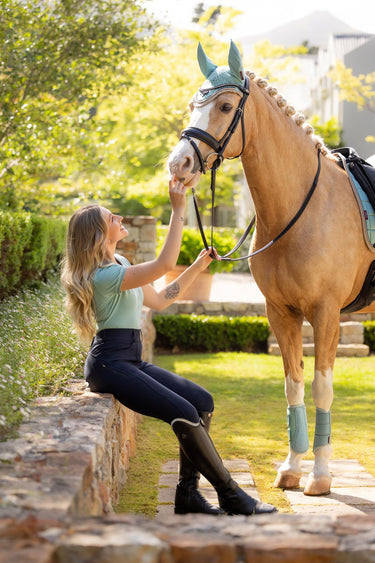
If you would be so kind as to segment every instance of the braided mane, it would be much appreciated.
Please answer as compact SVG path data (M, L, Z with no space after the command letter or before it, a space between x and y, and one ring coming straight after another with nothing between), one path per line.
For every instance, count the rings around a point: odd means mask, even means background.
M287 100L282 96L274 86L270 85L267 80L261 77L257 76L254 72L246 71L246 74L249 78L254 83L261 89L265 90L269 95L270 97L274 98L279 108L284 111L286 116L291 118L297 126L301 127L311 140L316 149L320 148L323 155L331 157L330 150L325 145L323 140L319 135L315 134L312 125L305 121L305 116L301 113L296 111L294 107L288 104Z

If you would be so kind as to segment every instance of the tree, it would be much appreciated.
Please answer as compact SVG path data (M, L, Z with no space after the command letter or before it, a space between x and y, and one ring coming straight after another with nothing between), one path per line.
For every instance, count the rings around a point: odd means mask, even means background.
M153 47L155 38L152 34L153 28L138 0L58 0L54 2L37 2L33 0L0 0L0 159L2 163L0 174L0 206L13 209L34 206L38 201L40 185L73 173L78 164L81 169L95 168L101 165L97 142L105 143L110 127L102 127L95 118L99 101L115 92L129 87L132 82L130 65L138 51Z
M330 72L329 76L337 85L340 91L339 93L340 99L355 103L360 110L367 110L375 113L375 90L373 86L375 83L375 72L355 76L352 69L345 66L341 61L337 61L335 69Z
M345 66L341 61L337 61L336 66L329 74L330 78L335 82L339 89L339 93L340 99L350 102L355 103L357 107L360 111L365 110L375 113L375 91L374 87L375 81L375 72L371 72L367 74L362 74L355 76L352 69ZM366 142L375 142L375 137L371 135L366 137Z
M310 120L310 122L314 129L316 134L320 135L324 140L324 141L328 148L334 149L342 146L342 130L339 126L337 119L333 117L326 122L321 124L319 117L317 115L313 115Z

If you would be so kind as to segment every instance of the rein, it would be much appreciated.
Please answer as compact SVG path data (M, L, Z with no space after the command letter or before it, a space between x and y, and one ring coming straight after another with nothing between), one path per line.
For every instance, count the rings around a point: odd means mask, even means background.
M193 201L199 229L204 246L206 250L213 249L214 245L213 237L214 219L215 188L216 184L216 173L224 159L223 154L240 120L242 129L242 148L240 153L236 156L229 159L234 159L240 157L243 153L245 146L244 107L247 99L250 93L249 84L249 78L245 75L245 82L243 87L236 84L226 84L221 86L208 89L199 89L202 94L222 88L234 87L241 90L243 94L231 123L224 135L219 141L210 134L203 130L196 127L189 127L183 130L180 139L185 139L189 141L193 148L199 160L201 173L205 174L208 167L207 161L210 156L215 155L217 156L210 169L211 175L211 192L212 196L211 207L211 227L210 246L208 243L204 232L194 188L192 187ZM240 248L248 236L255 223L256 217L253 217L241 237L232 250L222 256L218 255L220 260L229 261L237 261L250 258L260 253L269 248L285 235L296 222L302 214L310 200L315 190L319 179L321 167L321 150L318 148L318 167L313 182L307 195L300 208L288 224L277 236L264 246L248 255L237 258L229 257ZM214 152L208 154L205 160L193 138L200 140L212 148ZM211 251L210 257L216 259Z

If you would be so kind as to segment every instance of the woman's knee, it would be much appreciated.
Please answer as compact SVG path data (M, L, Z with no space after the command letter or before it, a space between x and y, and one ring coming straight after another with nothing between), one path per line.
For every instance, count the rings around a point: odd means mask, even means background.
M202 388L202 391L200 397L199 412L212 412L214 409L214 400L212 395L206 389Z

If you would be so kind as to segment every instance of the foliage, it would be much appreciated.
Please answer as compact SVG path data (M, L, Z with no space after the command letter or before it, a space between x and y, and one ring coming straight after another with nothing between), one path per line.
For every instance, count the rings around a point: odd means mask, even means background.
M317 115L311 116L310 122L314 129L316 133L323 138L326 145L331 149L336 148L342 146L342 142L341 138L342 134L342 130L339 126L338 121L334 116L326 122L322 124L319 119Z
M204 247L199 230L191 227L184 227L180 252L177 263L179 265L184 265L188 266L192 264ZM237 241L235 234L237 230L221 228L215 228L214 233L214 246L220 255L224 255L234 247ZM209 270L212 274L217 272L230 271L235 267L233 262L213 260L209 266ZM164 242L168 230L167 226L157 225L157 247L156 252L159 253ZM211 239L210 232L204 231L209 245ZM235 257L238 256L238 251L231 256Z
M52 202L45 187L40 198L39 187L88 169L94 170L100 167L102 151L108 149L110 123L103 123L95 118L99 102L110 94L128 87L132 82L130 66L137 51L151 46L152 30L145 11L136 0L68 0L52 2L1 0L0 37L0 156L3 165L0 175L0 206L13 209L33 207L40 208L45 194L52 210L67 197L76 195L72 189L65 191L63 185L59 191L59 202Z
M44 279L47 273L56 266L64 248L66 230L67 226L66 222L57 218L47 218L24 212L14 213L0 210L0 261L1 265L0 276L0 298L10 294L24 283L33 283L37 280Z
M265 351L269 334L269 327L267 319L263 317L238 317L194 315L182 314L180 315L156 315L153 319L157 334L155 346L164 349L172 349L176 351L228 351L232 350L247 351Z
M329 74L330 78L336 83L339 88L339 93L340 99L355 103L360 111L361 110L367 109L368 111L375 112L375 90L373 86L375 85L375 72L371 72L367 74L361 74L355 76L352 69L346 67L341 61L337 61L336 66Z
M18 2L14 0L1 0L4 16L0 24L0 37L7 39L1 43L0 98L0 156L4 165L0 175L0 207L15 209L23 208L50 214L68 214L83 203L95 200L123 214L151 211L165 222L169 221L169 202L165 167L166 159L188 122L188 101L203 81L196 59L196 46L200 39L208 53L214 53L217 64L227 64L228 42L225 36L239 12L226 7L204 13L196 30L165 32L155 24L152 28L141 6L142 0L72 0L54 3ZM239 161L226 162L218 177L216 205L233 205L242 173ZM211 196L208 175L202 176L197 194L203 215L207 215ZM278 61L284 69L285 63L278 48ZM276 60L272 52L266 59L270 62ZM259 49L259 61L263 61L262 49ZM254 60L255 69L261 64Z
M58 276L55 276L49 284L42 283L38 290L25 290L12 297L0 302L0 324L2 328L0 336L0 439L8 436L21 421L29 416L29 401L42 395L55 394L61 390L65 382L81 372L84 356L76 335L72 331L72 326L63 304L63 294Z
M375 321L365 321L363 322L364 328L364 344L368 345L370 349L370 352L375 352Z
M281 45L274 45L268 40L263 40L254 45L254 48L245 60L245 66L264 78L275 84L287 84L293 82L301 82L305 80L302 73L295 55L305 55L309 51L305 45L294 46L287 48Z

